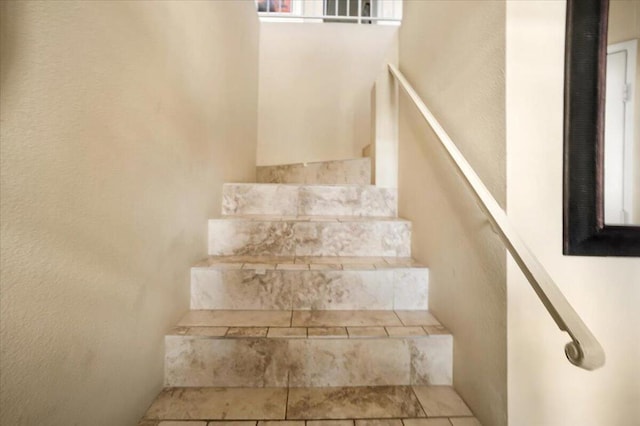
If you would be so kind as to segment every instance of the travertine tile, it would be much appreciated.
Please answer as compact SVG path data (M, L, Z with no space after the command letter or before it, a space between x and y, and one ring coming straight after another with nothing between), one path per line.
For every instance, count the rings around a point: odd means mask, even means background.
M426 332L422 328L417 326L409 327L400 326L398 327L386 327L387 332L390 337L403 337L422 336L426 336Z
M260 166L256 168L258 182L271 183L317 184L350 184L367 185L371 183L371 158L358 158L356 159L307 163L267 166Z
M342 310L347 309L351 310L366 309L388 310L393 309L393 291L392 274L382 271L363 271L309 271L306 275L291 276L292 300L293 308L297 310Z
M379 256L340 256L335 258L339 263L346 264L356 263L357 264L373 264L383 260L383 257Z
M321 388L291 388L289 392L287 415L289 419L311 419L315 418L334 419L424 417L424 413L418 401L409 387L401 386L379 386L381 387Z
M463 416L472 416L472 413L464 402L458 395L452 387L448 386L412 386L415 392L428 417Z
M362 216L397 216L397 198L395 189L389 189L372 186L353 185L327 186L314 185L300 187L299 198L300 214L317 215Z
M207 422L205 421L160 421L157 426L207 426Z
M295 222L284 222L280 220L263 220L217 219L211 219L208 224L209 232L209 255L256 255L289 256L295 255L296 240L294 230Z
M214 421L208 423L208 426L256 426L257 422L258 421Z
M397 216L397 193L395 189L382 188L370 185L337 184L327 185L311 185L251 183L247 184L224 184L223 189L223 196L222 215L296 215L303 219L312 218L316 216L371 216L375 217L390 216Z
M453 337L450 335L435 335L424 338L411 339L409 342L411 353L411 384L418 385L452 385L453 363Z
M344 222L334 222L279 220L267 220L260 218L253 219L210 219L209 224L209 255L261 255L268 254L278 256L405 256L410 254L410 241L411 223L403 220L351 220Z
M362 338L383 337L388 337L385 327L347 327L348 333L351 338Z
M369 256L392 255L410 255L410 235L411 223L403 221L383 221L379 220L353 221L336 223L324 222L306 222L294 223L292 232L296 235L295 254L302 256Z
M278 264L276 269L281 270L309 270L309 265L307 264L302 264L287 263L283 264Z
M354 424L353 420L310 420L306 422L307 426L354 426Z
M361 326L376 326L395 325L400 326L402 325L396 316L393 311L363 311L365 310L357 311L336 310L334 311L294 311L292 320L294 326L304 326L308 327L321 326L327 327L338 326L358 327Z
M374 270L375 268L376 267L372 264L362 263L363 264L353 263L350 263L346 264L342 264L342 269L346 271L347 270Z
M299 187L295 185L263 184L233 184L223 184L222 215L242 214L245 215L249 214L268 215L297 215L299 201L298 199Z
M434 325L432 326L424 326L423 329L430 335L434 335L451 334L450 331L443 326L439 325Z
M222 339L181 336L166 336L165 341L165 386L219 386L242 387L286 387L289 368L287 353L287 341L280 339L258 339L254 338Z
M289 385L294 387L307 386L358 386L403 385L410 384L410 349L406 341L397 339L308 339L289 341L289 354L291 366L289 378Z
M277 327L286 327L290 326L291 316L291 311L265 310L191 310L179 321L178 325L191 327L202 326L229 326L242 327L261 326L266 327L270 326Z
M230 327L226 333L226 337L242 338L249 337L258 338L267 336L268 328L266 327Z
M287 388L202 388L190 387L188 388L167 388L163 390L153 403L147 412L146 417L152 419L182 419L187 420L210 419L240 420L253 419L284 419L285 415L287 396Z
M265 270L262 274L255 270L227 270L191 269L191 309L197 309L236 310L240 309L249 310L288 310L292 308L292 300L291 285L279 271Z
M179 326L175 326L177 327L173 327L168 333L170 335L183 335L187 333L189 329L189 327Z
M273 327L269 328L268 337L271 338L307 338L307 332L306 328L302 327L282 328L276 328Z
M480 422L474 417L453 417L449 419L452 425L455 426L482 426Z
M347 332L345 327L312 327L307 329L307 333L309 338L347 338L348 336Z
M332 269L337 270L341 270L342 266L339 264L310 264L309 267L310 270L330 270Z
M435 418L431 419L403 419L404 426L452 426L448 419L444 418Z
M403 426L402 420L398 419L368 419L364 420L355 420L355 426Z
M244 270L272 270L276 269L276 264L272 263L263 263L255 262L257 263L245 262L242 268Z
M428 269L424 268L402 268L393 271L394 294L394 309L399 310L415 310L417 309L424 310L428 309Z
M406 326L420 326L441 325L438 321L430 312L425 310L421 311L396 310L396 313L402 322Z
M193 269L209 269L209 268L217 270L237 270L242 269L244 262L237 262L233 263L229 262L205 261L203 263L199 263L193 266Z
M281 421L259 421L257 426L305 426L305 421L288 420L285 420ZM215 426L217 425L212 425Z
M226 327L190 327L188 334L190 335L197 336L220 337L225 336L228 328Z
M383 259L389 264L398 267L412 267L416 266L417 267L421 265L410 257L404 256L385 256Z

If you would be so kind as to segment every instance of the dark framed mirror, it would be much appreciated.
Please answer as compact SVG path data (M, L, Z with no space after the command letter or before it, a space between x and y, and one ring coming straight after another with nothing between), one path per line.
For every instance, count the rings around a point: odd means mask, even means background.
M630 52L640 37L635 19L640 13L640 1L612 2L608 0L567 0L566 50L565 55L564 161L564 191L563 254L568 255L599 256L640 256L640 141L640 99L637 60ZM629 34L619 30L619 21L630 15L635 26ZM633 7L633 12L617 9L621 7ZM616 55L620 50L629 47L623 55ZM621 42L612 39L621 37L629 39Z

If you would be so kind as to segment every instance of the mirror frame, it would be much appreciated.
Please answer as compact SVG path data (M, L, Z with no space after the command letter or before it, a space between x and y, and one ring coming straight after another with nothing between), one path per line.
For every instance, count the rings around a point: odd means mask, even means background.
M587 256L640 256L640 226L613 226L604 224L604 131L607 36L609 0L567 0L564 103L564 187L563 254Z

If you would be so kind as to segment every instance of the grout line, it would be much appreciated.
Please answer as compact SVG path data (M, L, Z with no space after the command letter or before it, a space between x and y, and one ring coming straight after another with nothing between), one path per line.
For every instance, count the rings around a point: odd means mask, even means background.
M397 313L395 309L393 310L394 314L403 326L407 326L402 320L398 314Z
M418 397L415 391L414 386L416 385L409 385L413 394L417 401L421 409L423 414L424 414L425 418L428 418L426 411L422 403Z
M287 371L287 393L285 405L285 413L284 420L287 420L288 418L288 405L290 389L291 389L290 384L290 371Z

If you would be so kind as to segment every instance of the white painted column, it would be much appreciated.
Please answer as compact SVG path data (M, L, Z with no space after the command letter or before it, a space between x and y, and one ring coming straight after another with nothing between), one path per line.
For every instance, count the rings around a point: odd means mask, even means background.
M398 188L398 86L386 66L377 79L372 96L373 132L372 157L374 182L376 186L388 188Z

